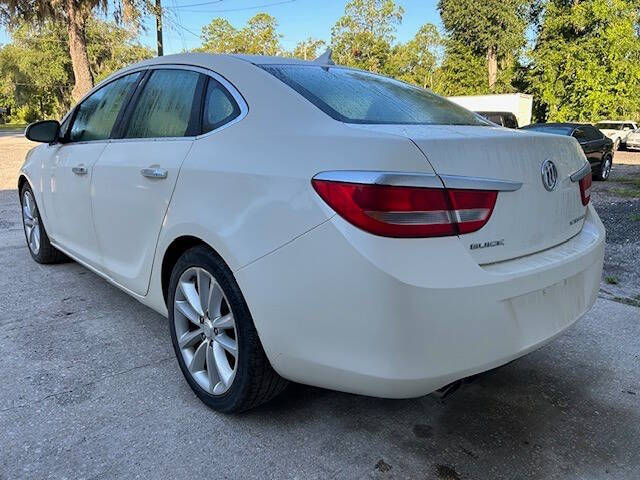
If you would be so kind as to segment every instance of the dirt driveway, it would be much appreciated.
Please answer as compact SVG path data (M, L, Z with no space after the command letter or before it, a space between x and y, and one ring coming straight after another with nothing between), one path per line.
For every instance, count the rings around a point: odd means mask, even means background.
M633 184L640 168L615 166L611 183L594 185L593 199L609 231L605 276L616 276L617 284L604 282L602 296L588 314L548 346L484 376L443 401L433 395L402 401L368 398L294 384L275 400L240 416L219 415L207 409L191 392L175 363L166 320L76 263L46 266L34 263L25 246L15 181L27 145L24 140L0 138L0 353L0 478L53 478L239 478L341 478L465 480L476 479L640 479L640 308L633 306L640 255L638 249L638 201Z

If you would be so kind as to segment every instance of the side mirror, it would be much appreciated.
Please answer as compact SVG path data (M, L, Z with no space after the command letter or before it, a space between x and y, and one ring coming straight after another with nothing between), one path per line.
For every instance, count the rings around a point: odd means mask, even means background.
M60 125L58 121L54 120L46 120L33 123L27 126L25 133L26 138L32 141L46 143L53 143L58 140Z

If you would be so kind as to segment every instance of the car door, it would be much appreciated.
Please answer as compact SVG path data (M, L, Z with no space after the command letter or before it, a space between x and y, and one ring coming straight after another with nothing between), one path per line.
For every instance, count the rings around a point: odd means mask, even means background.
M157 238L182 164L200 128L201 99L205 76L195 70L162 66L148 71L126 112L119 138L111 141L95 165L92 180L92 201L95 229L102 256L104 272L120 285L139 295L146 294Z
M107 146L108 140L120 111L127 102L142 74L137 72L115 79L91 94L76 107L71 115L70 126L65 128L61 142L55 145L50 166L47 185L43 185L45 201L50 208L50 235L54 243L73 256L93 266L99 265L100 261L93 224L91 204L91 181L94 165Z

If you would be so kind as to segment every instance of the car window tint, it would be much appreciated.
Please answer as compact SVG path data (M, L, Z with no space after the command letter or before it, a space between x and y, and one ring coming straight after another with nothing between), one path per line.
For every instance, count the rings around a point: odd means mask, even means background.
M348 68L307 65L261 65L260 67L285 83L317 107L336 120L348 123L375 124L432 124L455 125L490 125L475 114L432 92L387 77Z
M237 117L240 113L240 108L229 92L217 81L213 78L209 78L206 92L202 128L202 134L216 129Z
M69 141L80 141L101 140L109 138L119 112L127 96L135 86L141 73L137 72L120 78L106 85L95 92L81 103L77 108L77 112L74 119L69 136Z
M627 124L629 123L625 124L624 124L623 128L627 129L631 129L631 130L633 129L633 125L631 124Z
M185 136L191 116L196 88L199 76L197 72L184 70L169 69L165 70L154 70L145 85L138 99L128 124L125 134L125 138L180 137Z
M486 114L485 117L486 118L492 122L497 124L501 126L503 126L502 121L502 117L498 114Z
M586 140L588 141L592 141L597 140L601 138L599 133L596 129L589 125L585 125L583 128L585 133Z

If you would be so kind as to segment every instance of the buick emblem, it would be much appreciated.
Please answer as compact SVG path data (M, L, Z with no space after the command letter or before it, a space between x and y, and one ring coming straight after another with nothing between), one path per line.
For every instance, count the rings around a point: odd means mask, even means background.
M551 160L547 159L542 164L541 174L542 178L542 182L544 186L547 191L553 191L557 183L558 173L555 164Z

